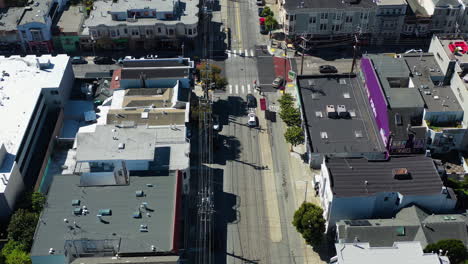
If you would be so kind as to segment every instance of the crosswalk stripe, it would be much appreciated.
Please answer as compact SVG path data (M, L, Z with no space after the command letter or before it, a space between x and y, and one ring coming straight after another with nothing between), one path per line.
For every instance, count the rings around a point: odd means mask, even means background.
M235 85L235 92L237 95L239 91L238 90L238 85Z
M241 87L242 93L245 93L245 86L243 84Z
M242 54L242 50L240 48L239 53L240 56Z
M229 93L232 94L232 85L229 85Z
M248 93L251 93L251 89L250 84L247 84L247 89Z
M245 50L245 55L246 57L249 56L248 50L246 48Z
M228 58L232 57L231 56L231 51L229 50L227 50Z
M251 57L254 57L255 56L254 51L255 50L251 50Z

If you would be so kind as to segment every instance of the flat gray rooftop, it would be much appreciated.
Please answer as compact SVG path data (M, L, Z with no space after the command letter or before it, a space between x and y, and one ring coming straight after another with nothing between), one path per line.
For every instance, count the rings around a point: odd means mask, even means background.
M20 7L13 7L9 8L6 8L0 9L0 13L1 17L0 18L0 23L4 23L1 26L2 31L16 31L18 22L22 15L24 11L24 8Z
M424 55L412 54L408 54L403 56L413 76L412 78L415 88L417 88L426 106L426 111L433 112L456 111L463 111L450 86L441 86L434 84L435 81L438 85L438 80L443 80L444 75L436 62L433 53L422 54Z
M340 76L342 77L311 76L307 76L298 80L303 103L303 108L306 118L306 129L308 129L310 135L313 152L320 153L346 153L379 152L384 151L384 146L374 121L368 102L366 93L356 77ZM351 114L351 119L334 119L328 118L326 109L327 105L334 105L335 109L339 105L345 105L346 109Z
M431 158L426 157L423 155L414 155L412 156L393 157L387 161L369 161L364 158L328 158L326 164L330 174L333 179L333 193L338 197L374 196L378 193L385 192L398 192L404 195L429 195L440 194L443 186L441 179ZM403 180L395 179L392 171L397 168L406 168L411 175L411 179ZM369 183L366 186L365 182Z
M111 160L143 160L152 161L154 157L156 141L156 130L143 127L138 127L120 128L110 125L97 125L94 133L77 133L77 153L76 157L77 161ZM119 148L119 144L124 144L123 148Z
M372 60L374 66L388 103L391 108L424 108L424 103L417 89L409 88L410 72L404 58L393 58L386 55L378 54L380 55L368 55Z
M50 247L55 249L55 255L64 255L65 241L74 240L79 242L89 240L93 245L87 244L89 249L95 248L99 249L103 240L118 241L117 253L146 253L151 252L151 245L155 246L158 252L170 252L173 248L174 231L178 228L174 222L176 206L176 177L174 172L163 176L130 176L130 185L124 186L79 187L81 177L74 175L55 175L49 190L46 206L37 227L31 252L31 256L48 256ZM149 210L141 209L142 218L132 218L133 214L138 211L142 202L147 202ZM108 209L112 211L110 216L102 216L102 223L97 217L99 209ZM87 215L74 215L74 209L85 206L89 212ZM148 232L139 232L142 224L148 226ZM136 197L136 191L140 190L144 191L144 197ZM72 200L79 200L79 206L72 206ZM68 254L73 254L76 249L68 248ZM67 224L64 219L68 220Z
M82 22L84 19L84 13L80 12L80 8L81 9L85 10L85 7L80 6L76 5L77 6L70 5L64 10L58 23L58 27L59 27L61 32L64 33L74 33L79 34L80 31L81 33L81 26Z

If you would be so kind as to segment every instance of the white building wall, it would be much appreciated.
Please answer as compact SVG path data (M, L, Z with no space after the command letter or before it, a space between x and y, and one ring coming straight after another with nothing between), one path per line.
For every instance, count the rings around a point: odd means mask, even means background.
M459 75L455 73L452 77L450 85L460 105L465 113L468 113L468 83L465 83ZM468 127L468 114L465 114L462 123L463 127Z
M25 185L23 179L23 177L20 173L18 163L14 162L7 185L4 192L0 193L0 220L7 220L15 208L16 201L18 200L19 196L25 189Z

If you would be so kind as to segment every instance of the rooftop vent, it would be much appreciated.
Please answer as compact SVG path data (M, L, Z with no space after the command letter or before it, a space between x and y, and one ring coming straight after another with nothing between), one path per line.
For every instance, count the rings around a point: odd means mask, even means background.
M327 132L320 132L321 138L323 139L327 139L328 137L328 136Z
M344 85L345 83L346 85L346 79L339 79L339 83Z
M132 216L132 217L137 219L142 217L141 213L138 209L138 211L135 211Z
M136 193L136 197L144 197L144 191L142 190L137 190Z
M346 99L350 99L351 97L350 98L350 93L343 93L343 97Z
M82 208L78 207L79 208L75 208L73 211L74 215L81 215L82 213Z
M392 172L394 179L399 180L408 180L412 179L411 174L406 168L396 168L392 170Z
M148 232L148 226L145 224L141 224L139 230L141 232Z
M80 206L80 200L78 199L74 200L72 200L72 206Z
M98 212L99 215L104 216L111 216L112 214L112 210L110 209L100 209Z
M327 105L326 108L326 110L328 118L338 118L338 114L336 112L334 105Z
M141 114L141 118L144 119L148 119L149 113L145 111L146 112L142 112Z
M316 117L321 118L323 117L323 115L321 111L316 111L315 113Z
M355 137L358 138L362 138L363 136L363 134L361 130L356 130L355 133Z
M119 143L118 148L119 149L125 149L125 143Z

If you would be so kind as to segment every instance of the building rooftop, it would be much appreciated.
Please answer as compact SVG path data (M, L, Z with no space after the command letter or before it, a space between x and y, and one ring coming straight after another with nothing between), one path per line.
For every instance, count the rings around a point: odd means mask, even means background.
M121 0L116 2L100 0L93 3L94 9L89 17L84 21L84 26L89 27L93 27L101 25L114 26L125 24L133 26L154 25L159 23L169 25L175 25L180 23L187 24L194 24L198 22L198 7L199 1L179 1L183 7L183 13L178 19L170 20L162 20L155 18L137 18L135 22L120 21L112 20L112 16L107 11L112 10L113 12L126 11L129 9L143 9L149 6L155 8L159 11L173 11L173 1L157 0L141 0L129 1Z
M377 263L382 264L392 264L396 263L415 264L448 264L450 263L447 257L431 253L424 253L420 243L416 242L395 242L392 247L372 247L367 243L355 243L335 244L337 254L336 258L337 262L330 261L333 264L373 264Z
M178 241L174 239L179 227L175 220L179 205L180 188L177 173L171 173L161 176L131 176L129 185L90 187L80 187L80 177L75 175L56 175L50 187L46 205L41 215L35 234L31 255L33 259L38 256L49 256L49 248L55 249L54 255L64 255L66 250L69 255L86 253L91 254L111 248L110 252L119 253L152 253L151 246L156 246L156 252L169 252L177 250ZM147 225L147 232L140 232L140 225ZM108 217L105 212L99 211L106 208L111 211ZM137 212L141 213L140 219L132 217ZM135 195L139 191L143 192L142 198ZM79 246L87 240L87 248ZM101 221L96 215L102 214ZM147 204L146 208L142 205L145 201Z
M163 58L159 59L145 60L124 60L123 63L123 68L132 68L137 67L135 68L148 67L173 67L192 68L194 67L194 63L188 58L177 58L175 59L171 58L169 59Z
M161 126L180 125L184 125L187 120L188 122L187 114L185 109L152 109L148 111L148 109L141 108L139 109L130 110L120 109L112 109L108 111L107 118L107 124L112 125L117 125L121 124L130 123L137 125Z
M46 23L52 4L53 6L53 1L51 0L34 0L33 4L30 5L31 9L31 10L24 9L24 13L21 18L21 19L18 23L18 25L23 25L29 23L37 22L42 23Z
M84 13L80 10L85 10L85 7L77 5L69 5L63 12L57 25L60 29L61 33L65 33L78 34L81 32L81 26L84 19Z
M13 7L9 8L4 8L0 9L0 23L1 27L0 30L3 31L16 31L17 29L18 22L21 18L22 15L24 11L24 7Z
M463 111L454 94L450 86L443 85L443 80L445 77L437 63L432 53L426 54L410 54L402 55L407 64L412 74L412 82L414 83L414 87L418 90L425 104L426 111L433 112L458 111Z
M392 246L394 242L405 241L417 241L421 243L422 247L426 247L427 245L443 239L459 239L466 245L468 242L467 227L466 222L467 218L464 214L436 215L430 214L415 205L401 209L394 218L386 219L343 220L337 222L337 237L340 242L347 243L353 243L356 239L360 242L367 242L373 247L388 247Z
M136 127L120 128L116 126L102 125L96 125L94 133L77 133L77 152L76 157L77 161L114 160L146 160L150 161L154 159L156 141L158 137L163 135L157 135L157 130L144 127Z
M0 144L3 143L11 157L13 161L20 145L38 101L42 88L59 87L70 59L67 55L56 55L58 56L45 55L38 57L31 55L25 57L16 56L6 57L0 56L0 71L2 74L0 85L0 115L3 124L0 130ZM10 171L12 163L7 162L2 165L1 173L8 175Z
M176 264L180 263L179 260L179 256L147 256L143 257L118 257L120 258L114 257L89 257L79 258L70 263L73 264L84 264L82 263L91 264L109 264L110 260L112 264L126 263L125 264L131 263L134 264Z
M392 157L387 161L369 161L364 158L328 158L326 164L333 180L333 192L337 197L371 196L377 193L389 191L401 193L403 195L429 195L442 193L443 185L432 159L421 155ZM398 179L396 169L405 169L404 179Z
M392 108L424 108L424 103L417 89L412 89L410 81L410 71L404 59L391 57L383 54L377 55L369 55L372 61L374 68L379 80L388 104Z
M439 40L444 50L448 57L452 60L456 60L458 63L463 64L468 63L468 56L466 48L465 50L466 42L462 39L443 39L439 38ZM454 47L460 47L464 50L461 50L457 52L456 53Z
M348 0L344 1L340 0L333 0L329 1L325 0L284 0L285 3L283 7L287 10L296 10L305 8L309 9L318 8L328 8L341 9L368 8L372 8L376 6L375 2L371 0Z
M345 75L336 77L314 76L308 76L302 77L298 80L301 96L303 102L302 106L306 119L306 127L309 131L310 139L313 152L322 153L351 153L374 152L383 152L385 148L375 124L369 105L366 93L359 83L358 78ZM332 105L336 108L340 105L344 105L350 115L349 119L338 118L338 119L329 118L327 114L327 105Z
M130 68L123 68L121 72L121 80L128 79L140 79L141 76L144 75L146 79L165 79L184 78L189 76L190 70L187 68Z

